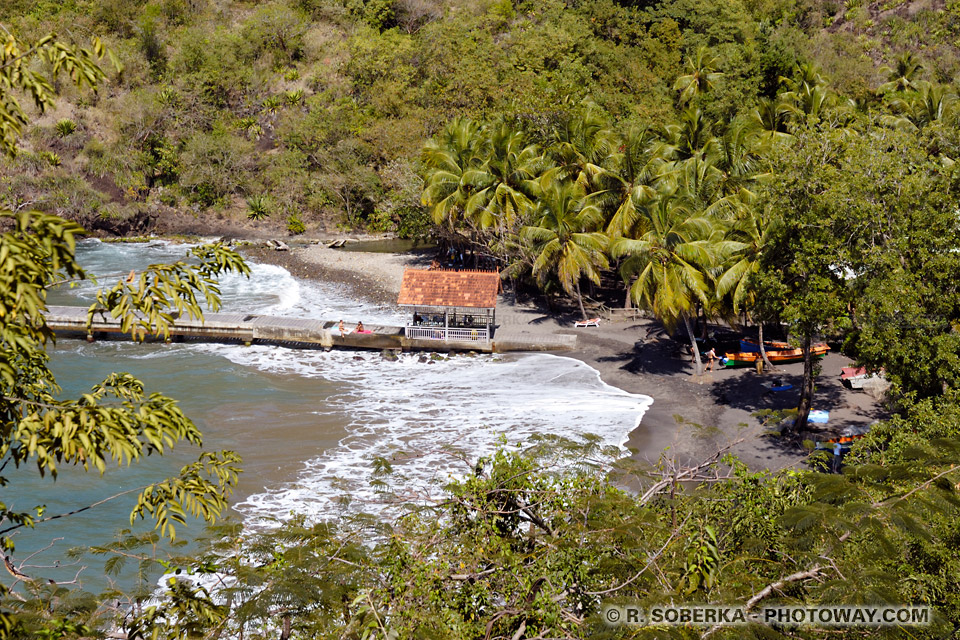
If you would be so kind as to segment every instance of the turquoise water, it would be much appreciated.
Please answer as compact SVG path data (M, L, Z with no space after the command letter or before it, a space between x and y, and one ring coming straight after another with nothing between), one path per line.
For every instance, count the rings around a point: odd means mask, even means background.
M515 445L544 432L571 437L590 432L613 444L622 444L651 402L648 396L627 393L604 384L595 370L575 360L541 354L459 357L433 362L408 353L395 362L384 361L377 352L291 350L280 347L184 343L139 345L123 340L92 343L64 339L51 352L53 369L67 397L74 397L113 371L127 371L141 379L149 390L173 396L204 433L205 448L232 449L243 455L245 471L234 499L234 514L254 526L270 526L269 520L300 512L312 519L336 517L342 508L340 497L350 497L352 510L385 511L369 482L374 457L394 458L397 472L392 482L398 490L436 492L437 485L462 471L462 463L443 451L452 445L473 457L489 452L504 435ZM228 277L222 283L225 310L397 325L403 317L398 310L351 298L334 284L298 281L280 267L253 264L253 278ZM67 469L55 483L22 469L4 491L4 501L27 508L44 503L50 515L167 477L199 453L192 447L180 447L167 456L149 458L129 468L108 470L105 478ZM34 564L63 565L67 548L104 543L126 524L134 497L127 496L84 513L18 533L17 558L63 540L34 557ZM119 245L84 242L77 251L80 261L106 283L151 263L180 259L186 247L159 242L146 245ZM51 304L81 304L90 300L96 286L86 285L52 293ZM99 560L86 558L85 585L93 590L107 585ZM72 578L76 568L42 569L42 575ZM179 534L191 538L202 531L193 524Z
M64 389L64 397L75 397L113 371L124 370L144 381L147 391L160 391L179 400L182 407L204 433L204 445L210 449L229 449L242 453L244 471L234 499L241 500L263 489L270 482L288 479L307 456L319 455L327 447L334 446L346 433L327 421L318 422L309 408L337 389L327 381L253 374L245 368L215 355L195 351L184 345L138 345L127 342L88 343L64 340L52 353L53 370ZM103 479L94 471L65 468L56 481L39 479L31 468L14 474L5 495L12 492L11 504L26 508L44 504L48 515L62 513L129 489L133 489L175 474L181 465L195 460L200 449L185 443L166 456L151 456L129 467L109 467ZM38 564L62 562L65 549L104 542L120 529L128 526L128 516L136 501L133 493L86 512L40 525L34 530L21 530L16 537L18 556L23 556L62 538L52 549L36 558ZM91 569L85 572L88 584L102 586L98 560L89 559ZM181 531L181 535L196 535L201 526L198 522ZM61 579L71 571L53 572ZM150 529L141 523L136 530Z

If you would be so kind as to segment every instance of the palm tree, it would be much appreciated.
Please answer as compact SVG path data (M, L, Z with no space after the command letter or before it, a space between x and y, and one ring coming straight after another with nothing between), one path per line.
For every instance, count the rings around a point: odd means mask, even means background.
M709 155L715 150L716 140L711 131L711 127L704 114L699 108L688 107L681 114L679 122L666 125L663 129L662 138L669 145L668 149L677 160L684 160L697 156Z
M777 143L789 140L793 138L788 129L788 125L796 110L790 102L786 101L779 94L775 99L761 98L750 116L753 125L759 132L761 140L768 146L772 146Z
M545 181L564 181L572 179L581 183L585 189L589 182L589 175L597 169L611 154L616 147L616 138L608 119L599 106L589 100L584 100L576 109L564 115L553 133L553 141L549 150L556 162L556 166L545 174Z
M786 87L789 92L810 92L813 88L827 84L818 67L812 63L795 63L792 77L780 77L780 82Z
M685 65L685 74L678 77L673 88L681 92L679 98L681 103L687 103L698 95L704 94L713 88L715 82L725 74L717 71L718 61L717 56L713 55L706 46L700 46L692 57L687 57Z
M609 236L614 237L627 234L636 220L635 210L637 203L651 199L657 195L653 185L660 177L668 163L664 156L664 144L648 129L635 127L630 129L611 154L599 165L589 165L585 173L587 184L591 190L591 201L607 211L612 211L606 220L605 227Z
M729 199L725 198L722 189L723 174L716 165L715 157L711 155L706 157L696 156L675 164L672 172L664 177L663 184L676 189L678 194L682 196L687 206L692 213L706 217L716 218L723 217L728 210Z
M777 96L792 107L791 115L795 118L819 118L823 113L834 101L834 95L824 86L813 86L803 83L799 90L784 93Z
M716 280L715 291L718 298L730 296L734 314L739 314L741 309L754 307L757 299L757 291L753 279L759 270L762 253L779 225L778 219L774 217L766 219L755 210L751 208L745 211L745 215L736 221L728 231L726 238L739 244L739 248L731 257ZM770 370L774 368L767 356L764 346L763 323L758 323L760 350L765 366Z
M437 226L445 224L450 231L454 230L461 221L461 217L470 194L469 186L463 182L463 177L478 161L478 155L482 137L481 127L468 117L459 117L448 123L437 136L426 143L422 153L422 161L426 168L425 185L421 198L424 205L430 208L432 219Z
M667 158L673 151L650 129L633 127L620 142L616 152L610 155L601 166L591 166L589 176L589 183L592 189L591 199L608 212L604 229L612 240L622 236L631 236L639 219L638 209L653 201L657 195L655 186L672 167ZM624 308L630 308L629 282L626 286Z
M609 267L605 252L607 245L607 236L597 230L602 222L602 211L585 196L582 186L569 182L554 182L547 186L537 204L534 225L524 227L521 232L522 238L532 243L534 252L533 273L541 284L550 276L556 276L562 288L569 295L576 295L583 319L587 319L580 288L580 280L585 276L595 283L599 283L601 270Z
M920 82L918 91L912 92L906 96L890 101L890 106L898 115L885 117L884 120L894 126L911 130L919 130L932 123L943 119L950 111L957 99L957 95L950 91L949 87Z
M922 63L916 59L912 52L907 52L897 57L894 67L885 66L880 69L888 74L887 81L878 87L878 93L886 93L892 91L900 92L918 88L918 81L923 69Z
M757 188L769 180L771 175L767 170L764 154L767 150L763 140L750 120L738 119L731 124L723 136L717 140L714 162L720 174L719 189L726 201L719 207L732 209L738 214L743 214L757 199Z
M483 150L485 156L479 166L464 171L461 177L462 184L469 185L473 192L464 205L464 214L482 229L496 227L499 236L507 232L533 209L533 198L538 190L537 178L543 167L544 162L534 144L527 144L525 136L504 123L491 128L488 142Z
M620 269L625 282L636 276L630 291L634 303L649 309L673 332L678 321L682 319L688 334L695 359L697 376L702 373L702 363L690 320L697 303L709 304L709 285L706 271L716 263L721 249L716 237L717 226L710 218L700 215L693 215L682 197L672 190L660 194L656 201L642 209L641 233L633 238L619 238L612 243L610 253L613 258L626 257Z
M834 94L830 91L825 80L816 66L811 63L796 64L793 78L780 78L780 80L788 90L778 95L778 99L789 105L792 109L794 117L805 116L809 118L818 118L828 106L832 104L835 98Z

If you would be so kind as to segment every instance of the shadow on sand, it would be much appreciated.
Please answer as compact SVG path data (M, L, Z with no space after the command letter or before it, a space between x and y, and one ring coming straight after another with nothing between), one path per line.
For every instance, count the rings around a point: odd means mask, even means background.
M637 324L627 330L636 330L640 339L634 345L632 350L598 358L598 362L622 362L621 369L632 374L648 374L674 376L695 376L688 351L683 344L666 336L660 328L651 328L645 324Z

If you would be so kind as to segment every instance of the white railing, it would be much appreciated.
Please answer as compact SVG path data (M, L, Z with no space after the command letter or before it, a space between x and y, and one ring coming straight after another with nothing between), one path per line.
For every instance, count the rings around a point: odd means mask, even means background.
M485 342L489 341L489 335L486 328L451 328L437 327L407 326L405 329L405 337L413 339L425 339L449 341L476 342Z

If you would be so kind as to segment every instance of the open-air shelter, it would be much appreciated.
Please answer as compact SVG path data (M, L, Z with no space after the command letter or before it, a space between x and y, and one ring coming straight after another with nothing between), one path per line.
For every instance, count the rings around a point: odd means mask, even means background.
M500 283L499 273L494 271L428 270L405 269L397 304L411 312L411 316L405 327L405 337L411 339L437 340L465 342L487 342L492 339L496 319L495 312Z

